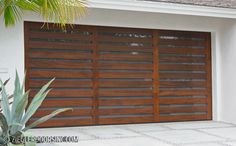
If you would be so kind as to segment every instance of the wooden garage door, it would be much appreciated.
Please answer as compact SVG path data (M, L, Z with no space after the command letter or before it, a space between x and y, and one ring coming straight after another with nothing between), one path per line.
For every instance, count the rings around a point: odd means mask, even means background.
M42 127L74 126L85 125L117 124L132 123L142 123L176 121L203 120L211 119L212 113L211 98L211 46L210 33L144 29L122 28L90 26L80 26L76 25L65 30L61 30L51 24L47 27L42 27L42 23L25 22L25 56L27 76L26 88L33 90L30 95L31 99L40 88L51 79L55 77L55 81L51 86L53 89L43 103L39 110L33 117L30 122L59 108L72 107L74 110L60 115L39 126Z

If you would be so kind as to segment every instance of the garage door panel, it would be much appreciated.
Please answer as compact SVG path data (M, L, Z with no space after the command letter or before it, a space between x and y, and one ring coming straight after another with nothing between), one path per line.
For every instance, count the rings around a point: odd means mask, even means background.
M64 30L59 29L54 25L49 23L49 28L42 27L42 23L25 22L26 69L28 73L27 75L26 88L33 90L30 94L31 99L41 87L53 78L57 78L50 86L52 90L40 108L33 117L30 122L31 122L57 109L67 107L75 109L59 115L47 122L38 127L72 126L110 124L144 123L151 122L202 120L211 119L212 112L211 105L211 58L210 33L201 32L158 30L148 29L126 28L91 26L82 26L76 25L72 28L68 27Z

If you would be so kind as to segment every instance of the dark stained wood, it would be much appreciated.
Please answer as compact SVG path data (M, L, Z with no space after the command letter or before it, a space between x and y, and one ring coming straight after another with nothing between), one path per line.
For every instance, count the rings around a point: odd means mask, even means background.
M153 108L150 106L146 106L148 107L138 108L120 108L104 109L99 109L99 115L125 115L140 114L152 114L153 112Z
M53 50L57 49L58 50L82 50L91 51L92 49L92 48L91 44L74 44L59 42L54 43L48 42L29 42L29 48L41 48Z
M207 99L205 98L161 98L159 100L161 105L162 104L203 104L207 103Z
M148 64L132 63L99 63L98 65L98 69L101 70L143 70L141 71L149 70L153 70L153 68L152 64Z
M153 51L152 48L152 47L135 46L115 46L108 44L104 45L106 44L100 45L102 44L98 45L98 50L101 51L107 51L112 52L113 50L113 52L117 51L122 52L136 52L134 51L139 52L149 52L149 53Z
M159 53L162 54L188 54L197 55L201 55L205 54L206 51L203 49L198 49L182 48L159 48Z
M152 94L152 90L100 90L99 92L99 96L112 97L127 96L152 96L153 92Z
M184 121L194 121L205 120L207 119L207 115L205 114L201 114L199 115L184 115L168 116L160 116L160 121L163 122L170 122L179 121L177 122Z
M106 60L121 61L140 61L138 62L145 61L151 61L153 60L153 56L150 54L134 54L131 53L127 54L100 54L99 59L102 60Z
M135 42L148 43L152 43L152 39L150 38L138 38L124 37L120 37L106 36L99 36L98 41L102 41L103 43L103 41L114 42Z
M56 60L58 61L45 60L41 61L43 60L37 61L39 60L31 60L30 67L33 68L46 68L63 69L92 69L92 63L84 63L73 61L60 61Z
M73 34L69 33L71 34L65 33L59 33L43 32L31 32L30 34L30 38L38 38L53 39L66 39L64 38L69 39L83 40L85 41L87 40L91 40L92 36L91 35L87 35L75 34L75 33Z
M206 87L207 83L207 81L177 81L173 82L169 81L160 81L159 84L160 87L167 88L182 88L186 87L184 88L191 87Z
M207 67L203 65L187 65L171 64L160 64L159 66L159 70L170 71L202 71L206 70Z
M46 100L43 102L41 107L43 108L44 106L44 108L47 107L47 108L52 107L50 108L54 107L58 107L62 108L69 107L69 108L71 107L78 106L76 107L81 106L87 106L91 107L92 105L92 101L91 99L87 99L73 100L69 100L63 99L65 100Z
M56 116L57 117L65 117L80 116L91 116L92 114L92 110L90 109L73 109L73 111L67 111ZM44 116L48 115L54 111L56 110L46 110L40 109L34 114L34 118L40 118Z
M170 63L168 62L172 63L170 62L174 63L172 62L177 63L205 63L205 58L203 57L199 57L183 56L160 56L159 59L160 62L163 62Z
M158 81L160 77L160 75L158 71L159 69L159 61L158 63L159 58L159 54L158 50L159 50L158 46L159 40L159 31L155 30L157 31L153 31L153 43L154 41L153 46L153 106L154 120L157 122L159 122L159 117L160 113L159 108L159 95L158 97L159 89L159 85Z
M124 117L118 118L114 117L110 118L100 118L98 125L99 124L121 124L136 123L147 123L154 122L153 117L153 116L143 116L138 117Z
M207 91L205 90L185 90L181 89L183 90L160 90L159 92L159 96L189 96L193 95L196 96L207 95Z
M41 58L48 59L66 59L81 60L92 59L92 54L90 53L74 52L57 52L41 51L30 51L29 55L31 59L32 58L39 58L43 59Z
M78 97L76 98L83 97L92 97L93 93L93 90L82 90L76 89L78 90L72 89L74 90L68 89L64 90L66 89L62 90L51 90L48 95L48 97ZM35 96L38 91L37 90L33 90L32 92L31 90L30 97Z
M92 77L92 73L88 72L74 71L55 71L39 70L32 70L29 72L30 76L30 77L37 78L58 78L56 79L61 78L90 78Z
M159 78L166 79L164 78L169 79L206 79L207 77L207 75L203 73L188 73L190 74L184 73L160 73Z
M172 44L170 45L183 46L204 46L205 44L205 42L203 41L186 40L178 39L177 40L173 39L160 39L160 41L159 45L168 45Z
M78 126L93 125L92 118L82 119L80 118L76 119L72 119L69 118L65 119L51 119L48 121L39 125L40 126L36 126L39 128L54 127L55 127L55 125L58 127L63 127L74 126ZM30 124L34 122L36 120L30 120L28 124Z
M195 106L187 107L183 106L180 106L176 107L160 107L160 113L163 114L178 113L187 113L202 112L207 112L207 106Z
M94 82L90 81L86 81L70 80L57 80L57 79L49 86L52 88L88 88L92 87L92 83ZM32 78L29 82L29 86L33 88L40 88L44 85L50 81L51 80L32 80Z
M130 106L137 105L135 106L140 105L149 105L153 104L152 99L127 99L123 98L125 99L103 99L99 100L99 105L102 106Z
M99 78L108 78L106 79L112 78L123 79L121 78L126 79L151 79L153 76L153 74L148 72L147 73L137 72L99 72Z
M208 96L207 101L208 107L207 118L208 120L212 120L212 109L213 111L212 106L212 59L211 54L212 56L211 49L212 49L211 46L211 33L207 33L207 39L206 43L207 49L206 48L207 57L206 59L208 68L207 69L207 88Z
M99 81L99 87L115 88L151 88L153 86L153 82L151 81Z

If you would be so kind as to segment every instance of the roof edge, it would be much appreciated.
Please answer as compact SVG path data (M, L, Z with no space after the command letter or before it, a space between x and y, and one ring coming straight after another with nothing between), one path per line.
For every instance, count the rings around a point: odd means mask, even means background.
M175 14L187 15L202 16L212 17L227 18L231 18L235 19L236 17L236 9L226 8L211 7L203 6L192 5L180 4L171 3L155 2L146 1L130 0L118 0L120 1L114 0L90 0L87 7L92 8L108 9L119 10L135 11L146 12L158 13Z

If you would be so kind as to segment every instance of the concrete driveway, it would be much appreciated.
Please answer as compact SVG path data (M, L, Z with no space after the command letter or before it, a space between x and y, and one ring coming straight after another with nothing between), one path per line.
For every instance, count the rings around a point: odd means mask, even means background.
M73 143L57 143L51 144L47 143L43 144L39 144L38 146L236 146L236 125L231 124L227 123L210 121L202 121L198 122L192 122L170 123L141 124L128 125L102 126L82 127L64 128L42 129L36 129L32 130L32 133L37 136L79 136L79 142Z

